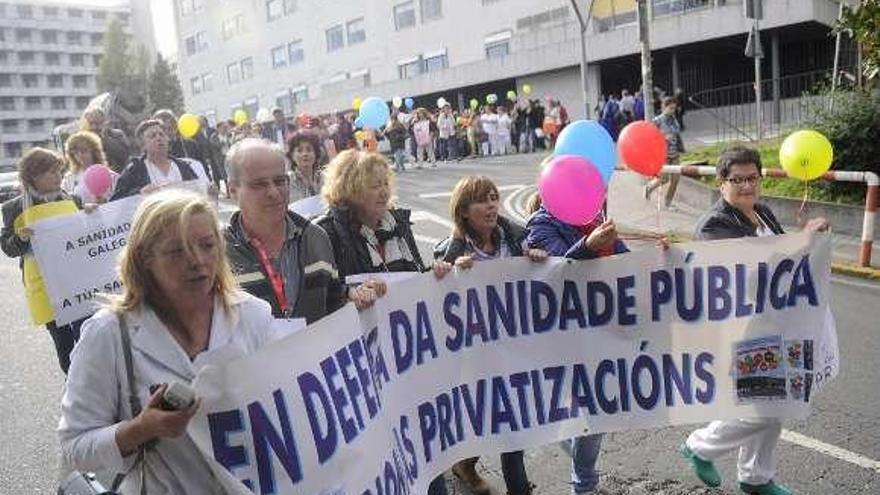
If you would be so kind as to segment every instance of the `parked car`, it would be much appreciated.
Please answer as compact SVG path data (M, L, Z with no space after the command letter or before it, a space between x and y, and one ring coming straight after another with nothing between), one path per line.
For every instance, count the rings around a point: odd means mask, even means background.
M18 172L13 169L0 168L0 202L4 202L15 197L19 194L19 189Z

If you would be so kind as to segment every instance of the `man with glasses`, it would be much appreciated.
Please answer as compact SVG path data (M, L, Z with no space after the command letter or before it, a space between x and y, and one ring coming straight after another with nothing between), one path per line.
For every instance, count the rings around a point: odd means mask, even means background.
M688 459L696 475L708 486L719 486L722 480L712 461L725 454L739 450L737 473L740 489L746 493L764 495L791 495L785 486L775 484L776 459L775 448L782 430L781 420L777 418L760 418L714 421L705 427L692 432L680 449L681 454ZM716 169L721 198L698 222L695 235L696 240L711 240L779 235L784 233L781 225L768 207L760 203L761 179L761 158L756 150L736 145L724 151L719 158ZM829 226L827 221L820 217L807 222L803 229L812 232L826 231Z
M161 121L153 119L140 123L135 132L138 139L143 142L144 155L134 158L119 177L111 201L138 194L149 192L159 187L182 182L198 180L208 183L208 179L201 166L198 162L183 158L177 158L169 155L169 139Z
M274 315L279 318L305 318L309 324L341 307L346 301L352 301L360 309L368 306L385 292L385 284L372 280L350 290L346 289L336 270L334 253L328 237L324 230L288 209L290 177L286 172L285 158L281 149L262 139L248 138L233 145L226 158L229 189L240 210L232 215L225 233L227 254L237 279L243 290L270 303Z

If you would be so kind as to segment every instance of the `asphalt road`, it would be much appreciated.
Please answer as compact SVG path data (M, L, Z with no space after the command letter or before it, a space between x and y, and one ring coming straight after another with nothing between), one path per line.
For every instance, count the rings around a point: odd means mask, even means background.
M880 286L859 281L835 279L832 291L832 307L837 319L843 367L841 377L814 400L813 415L807 421L786 423L784 439L780 444L778 478L799 494L880 494L880 391L877 366L880 347ZM58 446L54 432L63 382L49 334L42 328L34 328L28 320L17 261L2 256L0 260L0 426L0 494L54 493L58 467ZM610 494L717 494L738 493L735 486L735 456L729 456L718 463L725 481L721 489L702 489L675 450L692 428L679 427L611 434L606 437L601 458L602 492ZM436 169L410 170L398 177L399 204L412 209L416 232L423 256L430 260L430 247L449 233L448 208L449 191L459 176L476 173L490 176L499 186L507 208L519 212L524 198L519 186L533 184L540 156L532 156L443 164ZM528 475L538 487L537 493L560 494L568 493L568 456L555 444L526 451ZM497 459L484 458L479 467L503 494L503 484ZM466 493L456 481L449 479L455 493ZM223 207L223 216L228 216L229 207Z

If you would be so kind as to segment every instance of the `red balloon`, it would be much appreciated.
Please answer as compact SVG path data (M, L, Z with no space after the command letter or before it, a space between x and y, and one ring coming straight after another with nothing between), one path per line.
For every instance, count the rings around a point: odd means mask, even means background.
M646 121L636 121L623 128L618 140L618 148L621 160L632 170L645 176L653 177L659 174L667 158L667 142L660 130L653 123Z

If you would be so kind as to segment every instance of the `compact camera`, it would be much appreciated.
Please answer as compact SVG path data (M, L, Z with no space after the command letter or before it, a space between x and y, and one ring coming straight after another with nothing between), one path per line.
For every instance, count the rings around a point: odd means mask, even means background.
M63 481L57 491L57 495L116 495L116 493L105 489L96 479L94 474L90 473L73 472Z
M176 411L188 409L195 401L195 391L187 385L175 381L168 384L162 398L161 409L168 411ZM155 384L149 387L151 395L162 385L160 384Z

